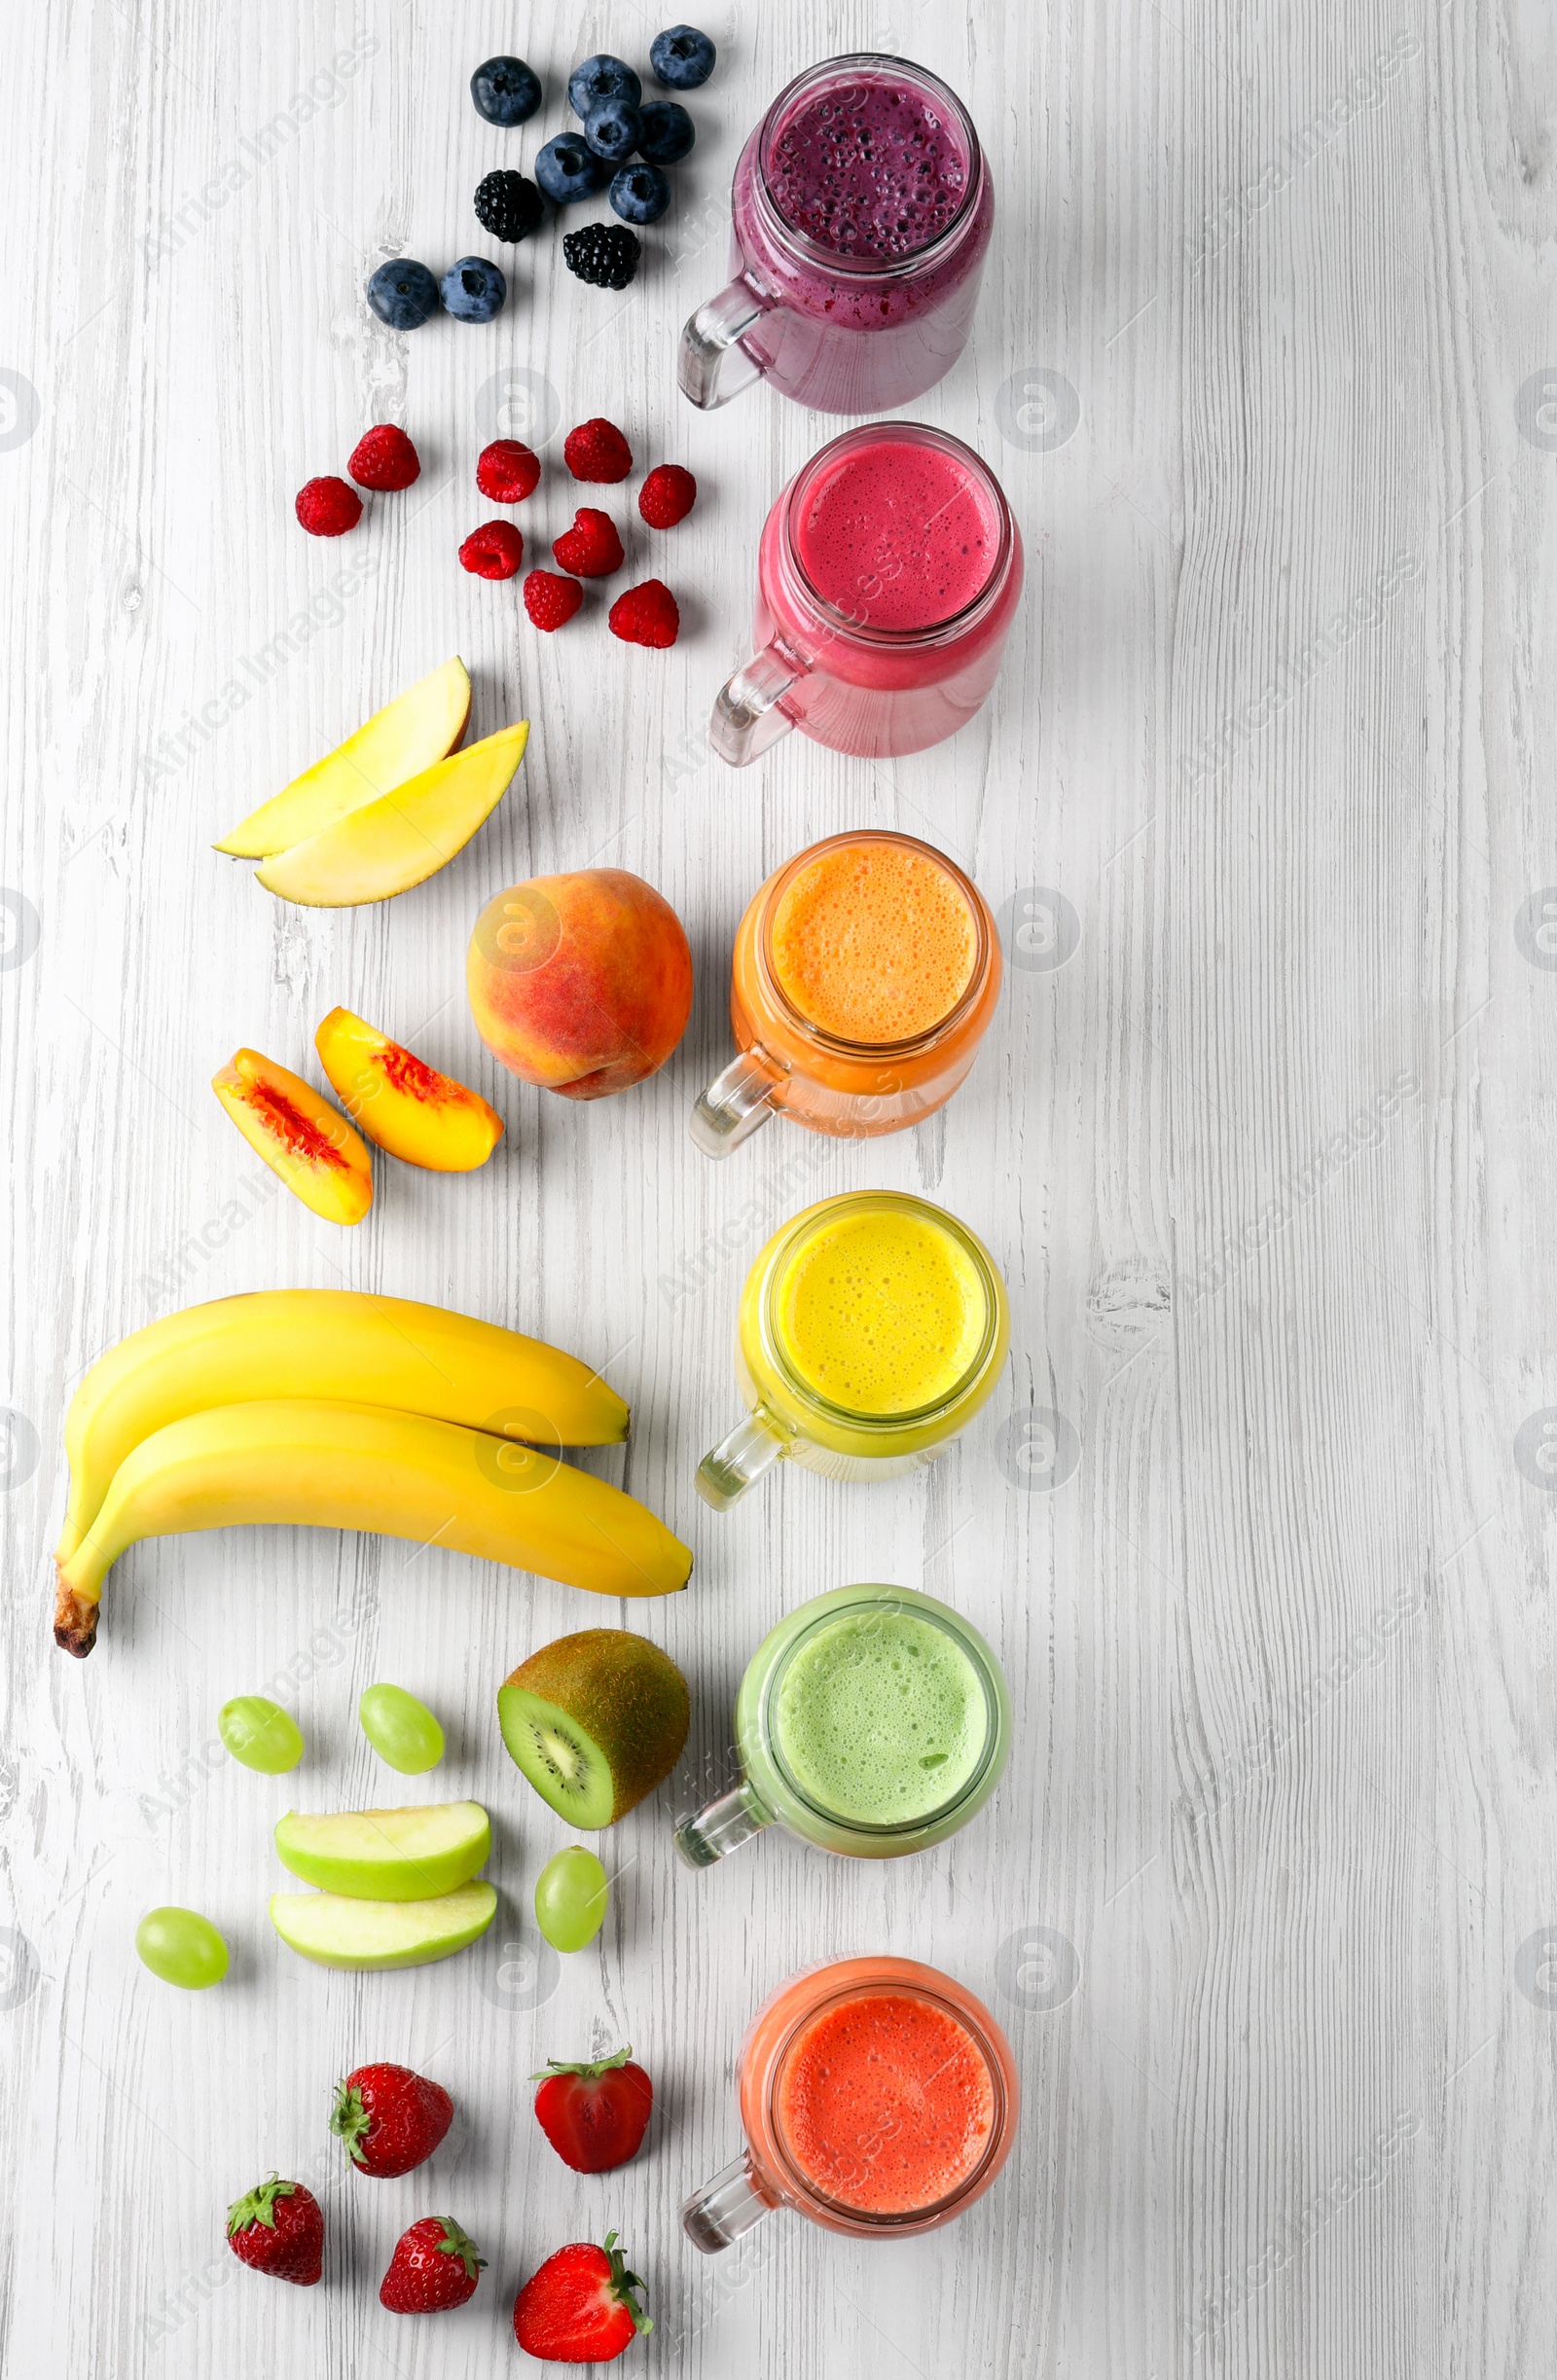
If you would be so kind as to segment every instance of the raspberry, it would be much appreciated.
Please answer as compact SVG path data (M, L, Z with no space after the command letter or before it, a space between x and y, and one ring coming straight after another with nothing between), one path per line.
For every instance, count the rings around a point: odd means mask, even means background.
M647 524L658 529L669 529L689 514L696 502L697 487L694 475L679 466L662 465L654 468L647 476L638 495L638 511Z
M583 579L605 576L619 568L624 560L624 549L614 523L606 514L591 507L576 510L573 527L555 540L552 549L560 568Z
M338 537L355 527L362 517L363 505L354 488L337 476L325 476L309 480L299 492L295 500L295 513L300 523L311 536Z
M523 597L528 617L537 629L548 633L555 631L574 615L583 599L583 588L576 579L559 576L538 568L530 571L524 582Z
M417 479L420 469L419 458L413 443L399 427L382 424L371 428L355 446L347 465L349 477L360 486L377 491L389 492L402 490Z
M502 439L489 445L481 451L476 468L476 479L479 490L491 501L514 505L528 496L538 483L541 469L539 458L520 441Z
M635 276L640 257L640 244L633 232L625 227L595 224L565 235L562 241L565 267L572 274L591 285L615 290L627 288Z
M622 595L610 609L607 622L612 632L623 641L663 649L675 643L679 629L679 614L673 595L662 581L651 578Z
M569 431L564 443L564 462L574 478L584 482L611 484L625 479L633 468L632 451L623 433L603 417L595 417Z
M482 524L459 547L459 560L466 570L485 579L498 581L512 577L520 568L523 557L523 537L513 525L505 522L491 522Z
M513 244L523 240L535 231L544 219L544 204L536 185L515 170L502 169L488 173L476 189L473 207L480 224L496 238Z

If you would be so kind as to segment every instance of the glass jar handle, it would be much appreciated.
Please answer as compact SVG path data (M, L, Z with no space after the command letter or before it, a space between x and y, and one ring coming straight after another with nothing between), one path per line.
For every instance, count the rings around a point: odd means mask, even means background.
M744 279L738 277L692 315L683 328L678 354L678 380L683 393L700 410L716 410L761 376L761 366L740 343L742 336L767 308L767 303Z
M777 2202L766 2195L757 2181L749 2152L744 2152L684 2202L681 2212L682 2226L690 2240L703 2254L713 2254L736 2242L775 2209Z
M739 1054L705 1090L697 1100L689 1125L692 1140L706 1155L718 1160L728 1155L770 1120L777 1082L776 1068L759 1046Z
M727 1510L786 1453L789 1443L761 1404L699 1464L695 1484L700 1497L715 1510Z
M806 665L777 641L765 647L728 681L718 694L709 725L709 742L721 758L734 767L747 766L790 731L795 721L778 705L805 670Z
M676 1851L687 1865L696 1869L706 1868L741 1846L775 1821L773 1814L762 1804L748 1781L744 1779L736 1786L716 1798L695 1816L684 1819L677 1825L673 1839Z

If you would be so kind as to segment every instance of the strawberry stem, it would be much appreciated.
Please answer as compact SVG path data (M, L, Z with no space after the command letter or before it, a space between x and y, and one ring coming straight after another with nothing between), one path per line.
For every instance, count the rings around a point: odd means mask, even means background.
M365 2109L359 2089L343 2080L337 2087L337 2098L330 2119L330 2129L342 2139L353 2161L361 2167L368 2161L361 2144L371 2128L372 2120Z
M637 2302L632 2291L643 2290L646 2286L640 2278L626 2268L622 2253L616 2244L620 2235L614 2230L607 2234L603 2244L610 2265L609 2287L611 2293L632 2315L635 2329L639 2335L649 2332L654 2326L652 2320Z
M529 2079L540 2080L559 2075L574 2075L587 2079L595 2079L606 2073L620 2069L632 2058L632 2049L630 2044L615 2053L596 2061L571 2063L552 2060L543 2068L530 2075Z
M275 2200L294 2194L298 2186L294 2181L283 2181L273 2172L269 2179L235 2200L229 2208L227 2227L229 2237L255 2224L273 2230L275 2226Z
M487 2260L480 2255L472 2240L451 2218L439 2218L444 2226L444 2236L437 2244L439 2253L460 2256L466 2278L473 2279L479 2269L485 2268Z

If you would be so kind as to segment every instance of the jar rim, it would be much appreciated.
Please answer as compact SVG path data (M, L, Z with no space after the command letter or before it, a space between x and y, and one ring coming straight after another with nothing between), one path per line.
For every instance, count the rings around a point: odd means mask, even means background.
M765 897L753 943L762 989L796 1036L828 1057L868 1063L918 1060L962 1028L985 995L997 941L989 921L987 905L970 878L946 854L924 841L892 829L850 830L825 838L798 853L774 879ZM863 843L895 845L924 855L947 873L966 903L975 925L975 955L967 985L953 1007L937 1022L917 1034L889 1042L859 1042L829 1032L803 1014L780 985L772 952L772 931L779 901L800 871L829 850Z
M795 475L782 500L779 527L781 563L817 616L842 638L890 652L909 653L950 643L966 633L997 602L1009 579L1016 539L1014 519L998 480L977 451L951 433L921 422L886 420L861 424L831 439ZM969 474L990 505L998 530L998 545L984 582L966 603L943 619L915 628L886 628L869 624L831 600L817 586L801 560L794 537L794 518L823 469L832 467L849 450L866 444L932 445Z
M841 1194L802 1212L779 1237L769 1257L757 1311L764 1352L785 1387L801 1404L859 1437L893 1437L905 1430L924 1428L953 1412L974 1387L1000 1342L1002 1287L992 1259L976 1236L945 1209L911 1193L871 1190ZM977 1352L950 1390L926 1405L887 1415L865 1415L828 1399L798 1374L785 1352L774 1325L773 1310L777 1284L787 1257L796 1252L801 1240L841 1209L868 1205L887 1206L925 1214L954 1237L975 1268L985 1299L984 1326Z
M912 275L955 242L964 233L983 189L986 171L983 152L970 114L957 94L934 72L893 53L849 53L814 65L792 79L770 104L759 127L756 150L756 186L761 205L771 218L770 228L795 255L847 280L896 280ZM853 261L799 230L779 206L769 176L773 137L810 87L842 73L888 75L910 81L947 109L966 144L967 185L961 200L949 222L924 244L897 258Z

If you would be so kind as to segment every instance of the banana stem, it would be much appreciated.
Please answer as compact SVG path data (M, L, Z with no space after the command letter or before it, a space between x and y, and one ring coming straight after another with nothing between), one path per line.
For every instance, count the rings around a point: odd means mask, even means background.
M83 1595L68 1582L62 1566L56 1566L58 1573L54 1634L56 1644L78 1659L84 1659L91 1650L95 1641L99 1612L98 1601Z

